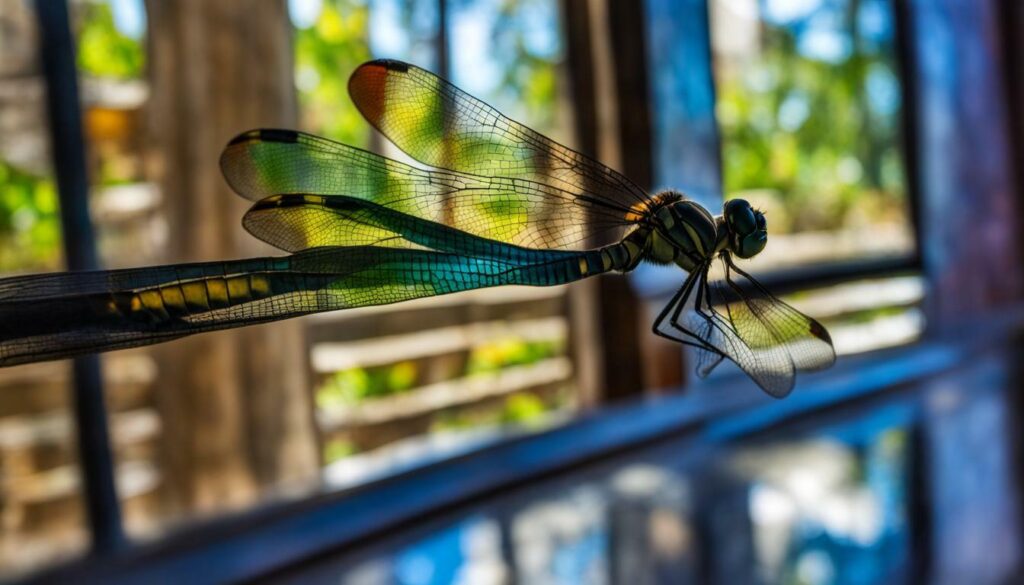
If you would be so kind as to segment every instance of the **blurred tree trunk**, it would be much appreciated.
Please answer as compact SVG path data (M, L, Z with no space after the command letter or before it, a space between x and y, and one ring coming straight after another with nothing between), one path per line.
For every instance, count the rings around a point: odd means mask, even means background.
M150 31L149 71L151 84L148 124L153 155L148 162L148 173L161 184L169 230L168 260L177 262L235 258L273 253L244 232L239 222L249 203L229 191L219 171L218 158L227 141L241 131L258 126L295 127L296 107L292 70L291 28L284 1L231 1L180 0L173 2L147 2ZM173 505L185 510L209 510L250 503L262 489L316 480L318 460L307 375L306 347L302 323L293 321L192 337L159 347L160 373L159 403L164 425L164 475Z

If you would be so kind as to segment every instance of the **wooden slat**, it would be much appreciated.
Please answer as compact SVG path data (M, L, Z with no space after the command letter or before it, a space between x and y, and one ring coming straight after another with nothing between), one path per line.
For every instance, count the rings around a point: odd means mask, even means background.
M65 465L27 476L3 480L0 487L3 491L5 502L21 505L44 504L57 499L76 496L81 490L80 473L76 465ZM139 461L123 463L117 466L116 472L119 498L123 500L151 492L160 485L161 477L159 470L152 463Z
M329 341L361 340L366 338L407 333L429 329L492 320L505 320L531 318L565 314L565 287L504 287L415 300L395 305L362 308L314 315L307 318L310 326L309 341L313 344Z
M29 449L52 445L69 444L72 440L73 424L68 412L56 412L37 416L6 417L0 420L0 450L5 451ZM161 420L155 410L149 408L113 414L111 418L112 439L116 445L153 439L160 434Z
M425 330L414 333L347 342L320 343L314 346L311 353L312 367L316 373L325 373L356 367L370 367L390 364L396 362L467 351L486 342L507 337L513 337L530 341L560 339L566 338L568 326L564 317L549 317L542 319L533 319L507 322L503 321L490 321Z
M501 396L543 385L569 380L572 372L572 366L569 358L559 357L545 360L526 366L516 366L503 369L496 373L470 376L417 388L395 396L370 400L351 407L319 413L318 419L321 427L327 431L417 417L449 408L471 404L490 397Z
M39 414L57 410L66 410L70 408L70 362L60 361L25 365L0 369L0 390L4 395L4 400L0 402L0 418L10 416ZM142 407L151 403L152 384L157 375L155 364L146 354L137 350L132 350L104 355L106 394L110 411L115 412Z

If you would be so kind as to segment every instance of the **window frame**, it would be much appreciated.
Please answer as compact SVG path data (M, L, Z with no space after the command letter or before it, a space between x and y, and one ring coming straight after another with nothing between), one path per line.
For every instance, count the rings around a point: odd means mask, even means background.
M907 386L946 373L1015 334L1024 324L1019 310L1010 318L997 316L977 339L926 339L915 344L843 358L834 370L806 376L804 391L780 403L750 391L749 385L724 383L712 399L679 393L656 403L634 403L571 422L552 431L509 439L458 457L430 464L355 488L263 508L187 528L151 544L129 544L123 537L119 504L114 489L109 436L96 356L82 359L82 376L75 365L76 421L95 556L36 574L40 582L57 577L139 579L193 577L200 569L207 578L222 580L252 579L325 554L371 547L403 528L440 522L503 491L527 488L533 482L613 462L630 451L682 436L697 436L713 422L730 417L742 423L719 436L725 441L770 430L795 419L821 415L867 399L900 396ZM44 65L52 118L59 109L71 122L51 124L66 246L94 246L85 199L84 148L66 3L38 0L36 7L44 42ZM913 77L914 46L909 3L894 0L899 74L903 90L903 152L915 245L913 257L816 265L766 274L762 281L776 291L785 292L858 279L922 271L917 93ZM643 35L618 34L613 42L630 43L644 55ZM69 269L94 268L95 262L74 260L69 249ZM562 0L563 15L571 8L586 0ZM517 464L495 468L494 461L513 461ZM78 134L78 143L67 137L68 127ZM694 0L702 4L707 17L707 0ZM618 61L617 68L637 65ZM631 130L620 128L620 138ZM44 41L61 36L62 42Z
M89 187L86 166L86 152L74 46L67 2L38 0L34 4L40 35L40 58L46 93L47 116L50 123L49 135L60 210L62 243L67 270L75 271L95 270L99 267L95 235L89 213ZM72 368L73 410L79 466L81 471L92 554L109 554L120 550L126 543L120 503L117 494L108 418L99 356L94 354L74 358Z
M678 394L656 401L636 402L574 421L550 431L508 439L458 457L426 465L355 488L323 494L293 502L275 504L218 520L185 527L153 543L129 547L117 553L79 560L35 574L29 582L176 582L202 575L204 582L235 582L282 577L326 559L365 559L397 543L413 541L428 530L457 521L499 500L536 489L537 485L589 476L622 464L634 453L684 441L703 453L741 441L784 433L809 422L846 420L873 409L895 404L920 404L937 377L968 369L995 348L1003 348L1024 327L1024 310L1013 317L992 316L971 333L852 357L831 371L808 375L802 392L782 402L754 392L744 383L721 384L714 400L702 400L693 395ZM910 521L916 527L927 527L931 518L920 491L927 485L922 468L914 468L908 494ZM914 532L914 548L924 546Z

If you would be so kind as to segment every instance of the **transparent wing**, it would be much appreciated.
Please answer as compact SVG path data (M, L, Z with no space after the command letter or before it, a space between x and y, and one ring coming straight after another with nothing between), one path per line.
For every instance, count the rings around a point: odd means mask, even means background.
M650 200L646 191L624 176L602 164L502 115L499 111L426 70L399 61L378 60L363 64L352 75L349 82L349 92L354 103L368 121L397 146L416 160L431 166L478 175L520 178L548 185L601 205L625 210L646 204Z
M473 258L488 258L514 264L533 264L591 255L598 253L526 248L488 239L441 224L421 219L367 201L345 197L326 197L311 195L277 195L257 202L243 217L243 226L254 236L281 249L294 252L320 247L365 246L424 249L451 253Z
M709 278L710 263L691 274L675 305L656 326L661 333L697 348L697 371L702 376L708 375L725 356L733 361L770 395L783 398L792 391L796 372L823 369L834 363L835 355L829 335L820 323L794 309L773 296L747 274L736 268L728 256L722 256L721 273L713 280Z
M602 245L618 241L628 226L635 224L639 216L617 200L582 195L578 192L516 176L497 173L493 176L478 176L450 170L418 168L353 147L297 131L261 129L243 133L230 142L221 156L221 167L228 184L243 197L258 201L274 195L303 194L364 200L413 216L439 223L486 238L533 248L567 248Z
M775 297L751 276L736 266L730 256L723 256L722 261L725 274L723 279L712 283L710 301L733 327L739 337L754 350L764 352L785 352L797 371L815 371L830 367L835 361L836 356L829 333L818 321L802 313Z

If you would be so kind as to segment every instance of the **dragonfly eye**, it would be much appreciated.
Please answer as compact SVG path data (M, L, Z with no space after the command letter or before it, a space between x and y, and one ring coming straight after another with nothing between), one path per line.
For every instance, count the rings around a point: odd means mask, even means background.
M750 258L761 252L764 248L767 240L766 219L762 213L754 210L747 201L740 199L734 199L726 202L723 213L729 230L732 251L741 258Z
M727 202L724 207L724 216L727 222L729 228L733 233L742 237L751 233L757 229L755 214L754 210L746 200L740 199L734 199Z

